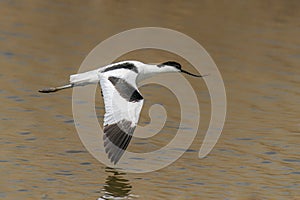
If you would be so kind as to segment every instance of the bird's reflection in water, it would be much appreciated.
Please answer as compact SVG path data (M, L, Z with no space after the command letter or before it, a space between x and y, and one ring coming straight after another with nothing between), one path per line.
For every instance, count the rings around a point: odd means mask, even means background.
M107 167L105 171L110 174L109 175L106 179L105 185L103 186L102 193L101 191L102 195L98 200L102 200L119 199L135 199L136 196L131 194L131 190L132 186L130 184L129 180L128 180L123 177L127 173L119 172L115 169Z

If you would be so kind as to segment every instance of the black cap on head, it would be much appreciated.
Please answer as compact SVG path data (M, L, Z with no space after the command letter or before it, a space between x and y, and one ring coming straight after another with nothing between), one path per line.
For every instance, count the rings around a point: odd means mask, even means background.
M174 61L168 61L163 63L158 65L160 67L162 67L166 65L175 67L176 68L180 70L181 70L181 65L178 63Z
M171 66L172 66L179 70L180 72L185 73L192 76L197 77L202 77L204 76L193 74L191 73L182 69L181 70L181 65L178 63L174 61L168 61L166 62L165 62L161 64L157 65L158 67ZM203 75L206 76L208 75Z

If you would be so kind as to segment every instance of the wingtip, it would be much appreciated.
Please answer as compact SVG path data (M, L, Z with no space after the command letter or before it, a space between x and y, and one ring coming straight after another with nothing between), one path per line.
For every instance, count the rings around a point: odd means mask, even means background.
M122 157L122 156L125 152L125 151L129 144L133 134L135 127L131 127L132 121L122 120L117 123L112 124L104 126L104 133L103 137L104 143L105 152L107 153L108 157L108 158L113 165L116 165Z

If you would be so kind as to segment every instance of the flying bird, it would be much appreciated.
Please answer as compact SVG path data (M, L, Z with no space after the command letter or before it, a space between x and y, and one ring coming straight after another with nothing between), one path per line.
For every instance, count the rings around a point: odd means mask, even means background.
M87 72L76 74L70 76L70 83L66 85L58 87L54 87L38 90L42 93L48 93L74 87L100 83L105 106L104 125L103 123L104 133L103 138L105 150L111 162L115 164L118 162L128 146L138 122L144 99L138 89L137 84L140 81L160 73L175 72L181 72L196 77L204 77L200 75L196 75L182 69L180 64L174 61L170 61L159 64L147 64L137 61L124 61L112 64Z

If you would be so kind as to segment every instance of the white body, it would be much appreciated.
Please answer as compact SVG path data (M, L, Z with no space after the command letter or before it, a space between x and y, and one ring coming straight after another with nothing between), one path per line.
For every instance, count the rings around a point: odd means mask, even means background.
M175 68L166 66L160 68L156 66L158 65L152 64L146 64L139 61L123 61L116 63L112 64L90 71L82 73L76 74L70 76L70 83L77 85L95 84L99 82L101 72L110 67L114 65L125 63L130 63L134 64L137 68L138 70L138 74L135 81L138 82L159 73L176 72L180 71L176 69ZM115 76L125 76L127 77L131 75L127 74L128 70L124 69L119 69L117 70L113 70L111 74Z

